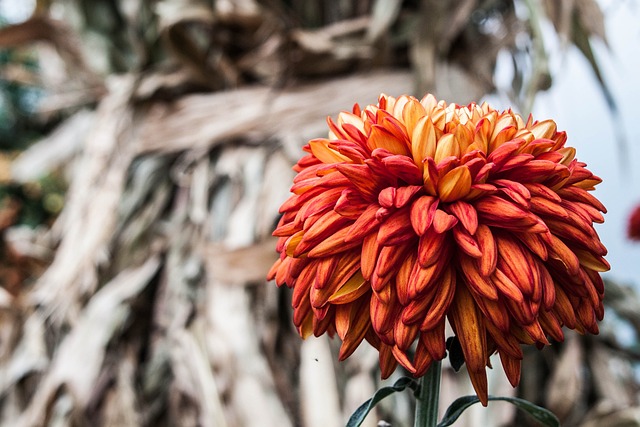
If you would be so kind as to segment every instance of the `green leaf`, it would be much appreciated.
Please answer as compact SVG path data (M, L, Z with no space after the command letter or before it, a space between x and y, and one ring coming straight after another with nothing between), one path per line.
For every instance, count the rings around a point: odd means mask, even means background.
M456 335L448 338L446 342L446 346L448 353L450 363L455 372L458 372L465 363L464 355L462 351L462 347L459 340Z
M499 397L489 396L488 401L505 401L513 404L520 409L526 412L542 424L549 427L561 427L558 418L550 411L523 399L512 397ZM441 421L436 427L446 427L452 425L468 407L480 401L477 396L464 396L456 400L450 405Z
M351 416L346 426L347 427L357 427L361 425L368 414L375 406L379 402L386 397L394 393L403 391L408 387L417 392L418 384L413 378L403 377L395 382L392 386L383 387L376 391L372 398L363 403Z

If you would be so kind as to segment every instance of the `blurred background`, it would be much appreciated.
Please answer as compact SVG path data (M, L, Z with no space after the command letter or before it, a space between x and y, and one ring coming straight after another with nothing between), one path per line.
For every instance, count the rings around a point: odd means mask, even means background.
M381 385L375 350L363 346L344 363L336 363L337 342L326 337L301 341L291 323L290 290L265 281L266 272L276 258L273 230L281 203L288 197L294 165L308 139L326 135L326 116L376 101L379 93L424 95L428 91L449 102L489 101L493 106L556 121L589 169L604 179L595 194L610 210L598 231L609 250L605 320L597 337L567 333L565 342L525 354L521 387L511 390L497 362L490 376L490 395L518 395L555 411L564 426L640 426L640 300L637 295L640 247L627 237L629 214L640 201L637 101L640 97L640 3L630 0L362 0L0 0L0 426L290 426L319 427L344 425L350 414ZM491 403L488 409L474 407L455 425L518 426L535 425L505 403ZM387 398L367 420L366 426L412 426L413 398L407 392ZM443 410L457 396L473 393L466 374L454 373L446 361L440 402Z

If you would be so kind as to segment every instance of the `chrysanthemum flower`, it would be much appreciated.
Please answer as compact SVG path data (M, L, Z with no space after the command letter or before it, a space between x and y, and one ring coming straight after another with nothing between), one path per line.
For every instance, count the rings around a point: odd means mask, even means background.
M554 121L526 121L511 111L498 112L486 104L448 105L428 95L422 99L381 95L377 104L339 114L336 124L329 118L329 139L312 139L304 149L309 153L297 163L292 195L281 207L282 217L275 232L280 257L269 272L269 279L293 288L294 322L301 336L337 334L342 341L339 358L346 359L364 339L378 349L382 376L387 378L399 364L415 376L422 376L433 361L445 357L445 321L449 322L458 339L473 386L483 404L487 403L486 369L490 355L497 352L512 386L519 384L523 343L540 347L549 343L548 338L563 340L562 326L596 334L603 315L603 281L598 273L610 269L603 257L607 252L592 225L603 221L604 206L589 192L601 181L575 158L575 149L565 146L566 132L558 132Z
M627 234L630 240L640 240L640 204L633 209L629 218L628 225Z

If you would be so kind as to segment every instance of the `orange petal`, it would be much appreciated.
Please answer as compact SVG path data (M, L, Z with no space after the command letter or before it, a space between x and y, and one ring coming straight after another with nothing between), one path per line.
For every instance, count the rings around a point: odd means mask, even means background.
M415 353L414 358L414 365L416 369L415 377L420 377L425 375L431 365L433 358L429 352L429 350L426 345L421 338L418 343Z
M537 320L532 323L528 325L523 325L522 327L525 332L537 343L546 345L550 345L541 326Z
M550 139L554 137L556 133L557 128L555 122L552 120L545 120L537 123L529 129L533 135L534 135L535 139Z
M556 192L552 190L548 187L542 184L538 183L526 183L525 186L530 192L532 196L536 196L543 197L556 202L561 203L562 199Z
M550 336L555 340L559 342L564 341L564 334L562 330L562 326L556 317L553 313L542 309L539 313L539 317L538 320L543 329L546 334Z
M409 284L410 276L417 258L413 252L410 252L402 261L395 278L396 291L399 302L405 307L409 303Z
M496 269L491 277L492 281L496 287L500 292L502 294L513 301L519 304L523 303L524 299L522 292L517 285L506 276L500 269Z
M525 299L522 303L518 303L512 300L508 299L504 299L503 303L508 309L515 321L511 323L512 328L516 324L521 325L525 325L533 323L537 319L533 309L532 304L529 300Z
M513 158L514 154L519 150L522 145L522 141L514 141L510 142L507 142L501 145L491 152L489 156L487 157L487 161L496 165L496 167L501 168L509 159Z
M382 148L394 154L406 155L410 155L406 142L397 138L390 130L379 125L373 125L367 143L368 147L372 150L378 148Z
M430 195L437 195L437 187L439 176L438 169L436 164L432 157L427 157L423 164L423 179L425 191Z
M490 228L483 224L479 224L476 234L478 245L482 253L482 257L478 261L479 272L483 276L488 276L495 270L497 262L497 246Z
M349 325L339 352L339 360L342 361L352 354L364 338L367 331L371 326L370 319L368 315L369 305L365 300L361 302L355 302L346 306L350 307L349 320Z
M586 250L576 249L575 252L578 258L581 265L595 271L600 272L605 272L610 270L610 265L602 256L596 255Z
M545 262L548 258L547 246L544 239L541 234L536 234L528 232L521 233L513 233L524 245L527 248L541 260Z
M332 328L335 323L335 307L330 305L326 307L326 311L321 319L316 316L313 317L313 335L318 337L326 333Z
M465 279L465 284L471 289L480 295L491 300L498 300L498 293L494 284L485 277L480 274L477 268L473 258L463 254L460 254L459 261L460 268Z
M544 197L539 197L535 196L530 199L530 207L531 211L539 215L547 215L555 217L564 218L568 218L568 214L566 210L557 202L548 199Z
M440 163L444 159L448 157L460 157L460 148L453 134L449 133L442 136L437 142L435 154L433 158L436 164Z
M378 188L378 182L376 179L369 166L358 164L350 164L345 163L336 165L337 170L350 181L366 200L376 200L379 189Z
M361 256L361 269L363 276L366 280L370 280L373 273L375 269L379 253L381 249L377 242L377 238L376 234L370 234L366 236L363 242Z
M460 342L466 363L469 371L474 372L484 371L488 358L487 350L486 333L481 314L472 296L465 286L458 286L456 292L454 300L451 306L450 317L454 331Z
M579 320L586 330L595 335L598 334L599 328L598 329L597 318L593 306L583 299L578 305L576 313Z
M376 217L376 213L379 209L377 205L369 205L366 209L350 227L345 239L345 243L358 242L364 237L370 233L380 225Z
M371 297L370 302L370 309L371 323L374 329L382 339L388 331L392 330L396 319L397 305L392 303L395 301L390 301L386 303L374 292Z
M365 293L369 288L360 271L356 271L356 273L336 291L331 295L327 302L334 304L345 304L354 301Z
M280 259L277 259L268 272L267 275L266 279L269 281L274 280L279 269L282 263L282 259L278 258ZM281 284L277 285L281 287Z
M504 352L514 358L519 359L523 359L523 353L519 342L515 336L508 331L503 331L499 329L494 325L490 323L486 323L487 330L497 346L500 352Z
M329 211L316 220L315 223L306 230L302 239L297 246L294 252L294 256L299 256L306 252L326 238L337 232L345 226L349 221L348 219L343 217L334 211Z
M531 195L528 189L521 183L505 179L499 179L492 182L497 185L501 191L505 194L515 202L524 208L528 208Z
M476 303L485 317L485 325L493 325L504 334L508 334L510 329L511 321L511 317L504 303L500 300L496 301L484 298L476 294L472 294Z
M384 379L388 378L395 370L398 364L393 354L392 350L392 346L382 343L379 352L379 363L381 370L381 378Z
M520 381L521 367L521 360L511 357L507 354L503 352L500 352L500 357L503 368L508 379L513 388L517 387Z
M496 134L495 130L499 129L499 125L496 125L496 128L494 129L494 133L490 142L489 150L492 151L506 142L512 140L517 131L516 127L511 125L503 128Z
M381 158L386 173L395 177L396 177L410 185L410 187L417 186L420 188L423 184L423 171L417 167L413 161L408 157L401 155L389 155ZM372 156L376 156L381 149L378 149L372 153Z
M289 282L292 280L288 273L289 268L292 258L287 257L282 260L282 262L280 266L276 272L275 279L277 285L280 286L283 284L287 284L290 288L293 284Z
M313 328L314 318L310 311L297 329L302 339L306 339L307 338L313 334Z
M416 124L411 135L411 142L412 156L415 163L420 167L422 167L424 159L434 157L436 148L436 135L434 127L430 117L424 115Z
M407 245L398 247L394 246L386 246L381 249L378 258L375 273L382 277L386 277L390 274L395 275L407 253L411 249L413 245Z
M550 235L549 254L550 257L559 261L563 264L569 274L574 275L578 274L580 267L580 261L574 252L560 239L553 234Z
M329 147L330 141L326 139L314 139L309 141L309 145L314 156L324 163L329 164L336 163L349 162L350 159Z
M455 295L456 285L456 276L455 271L451 268L447 268L442 275L440 282L435 293L435 297L430 304L430 307L423 319L420 328L423 331L427 331L436 327L439 322L443 322L446 313L449 309Z
M535 287L534 281L535 277L532 265L534 261L529 253L521 244L511 237L507 235L501 235L496 238L499 256L497 266L512 282L516 284L523 294L528 295L532 295Z
M555 299L554 311L559 319L570 329L575 329L577 325L577 321L574 309L569 298L561 286L556 286L555 289L556 301Z
M568 243L573 243L600 255L604 255L608 252L602 243L601 243L597 234L591 227L588 231L577 227L578 223L572 222L571 224L562 221L547 219L546 223L550 231L555 235L561 238Z
M421 332L419 342L423 343L431 357L435 360L442 360L446 355L445 326L445 320L444 318L430 330ZM418 365L417 361L415 365Z
M451 202L467 195L471 189L472 179L468 166L462 165L453 169L440 178L438 182L438 192L440 200L444 202Z
M411 346L417 337L419 332L419 326L416 324L411 325L407 325L399 319L395 321L394 330L394 339L398 348L404 352Z
M317 260L314 264L318 267L315 271L316 277L315 275L314 287L318 289L323 289L332 277L340 259L341 258L337 256Z
M408 135L413 135L414 129L416 128L419 121L426 116L426 112L424 108L420 102L413 98L410 98L403 108L402 113L402 119L406 128ZM412 148L415 143L412 136ZM416 165L420 163L422 159L420 161L416 161Z
M307 255L310 258L316 258L325 257L342 253L359 245L359 243L353 241L346 244L345 240L349 234L349 226L338 231L322 241L309 251Z
M428 313L428 309L438 292L435 290L431 290L431 291L419 296L415 299L411 300L404 308L401 315L400 320L407 325L411 325L422 321Z
M398 362L401 365L408 371L413 374L415 374L416 370L415 366L411 362L408 357L406 353L397 346L392 347L392 352L395 358Z
M506 222L516 222L527 217L527 212L520 207L500 197L491 195L480 199L475 204L476 210L481 218L486 221L479 221L487 223L487 220L500 225Z
M445 263L441 262L437 262L425 268L418 263L415 263L408 284L408 295L410 300L414 300L418 298L418 296L423 294L438 283L438 279L443 269Z
M301 304L303 299L309 299L309 291L315 280L318 262L311 262L304 267L297 278L293 288L292 303L292 308L297 308Z
M488 401L487 381L485 368L488 358L486 334L486 330L483 324L482 317L471 295L465 286L458 286L455 298L452 304L449 318L460 343L469 375L475 390L481 402L485 407Z
M545 265L539 264L538 268L540 275L540 283L542 290L542 303L545 310L551 310L555 302L556 296L555 289L555 285L551 276Z

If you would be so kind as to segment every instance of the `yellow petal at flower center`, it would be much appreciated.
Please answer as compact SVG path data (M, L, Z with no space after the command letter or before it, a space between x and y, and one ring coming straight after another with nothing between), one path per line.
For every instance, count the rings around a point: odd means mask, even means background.
M463 165L453 169L443 176L440 179L438 183L438 193L439 197L442 202L451 202L459 199L467 195L471 188L472 181L471 174L467 166Z

